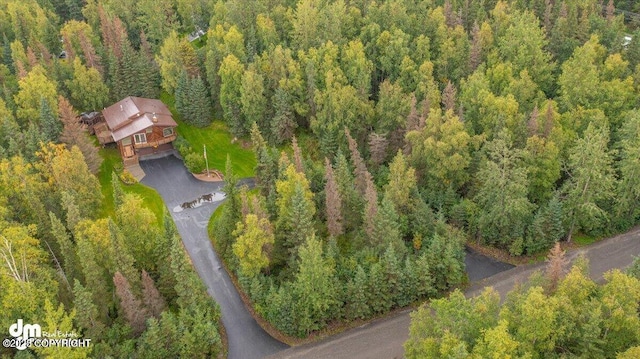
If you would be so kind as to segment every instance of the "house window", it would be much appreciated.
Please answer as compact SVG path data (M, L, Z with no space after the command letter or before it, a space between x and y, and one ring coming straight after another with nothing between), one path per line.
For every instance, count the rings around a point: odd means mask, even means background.
M145 132L148 134L152 133L153 132L152 128L147 128Z
M134 140L136 144L142 144L147 142L146 138L146 134L142 133L138 134L135 134L134 136Z
M168 127L163 129L163 135L164 137L168 137L174 134L174 129L172 127Z
M124 145L131 145L131 137L125 137L127 138L123 138L121 142L123 146Z

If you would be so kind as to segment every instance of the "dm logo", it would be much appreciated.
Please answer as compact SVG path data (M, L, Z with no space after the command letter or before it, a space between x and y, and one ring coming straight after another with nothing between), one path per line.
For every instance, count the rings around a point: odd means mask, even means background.
M9 328L9 334L13 337L17 339L16 344L17 342L16 349L23 350L27 348L28 339L33 338L42 337L42 332L40 324L23 324L23 319L18 319L16 323L12 324Z

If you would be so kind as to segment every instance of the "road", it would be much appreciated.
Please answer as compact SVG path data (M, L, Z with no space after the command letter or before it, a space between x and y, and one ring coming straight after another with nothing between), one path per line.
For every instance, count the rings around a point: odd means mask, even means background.
M380 320L327 339L320 342L288 349L274 355L268 358L343 359L363 358L372 359L379 359L402 358L404 353L402 345L408 338L408 329L410 322L409 312L403 312L393 317ZM628 267L633 262L633 257L640 254L640 227L629 232L599 242L567 254L568 260L573 260L583 253L590 261L590 275L594 280L601 281L603 274L611 269ZM531 265L522 266L507 270L475 283L464 293L468 296L474 296L480 293L485 286L492 286L503 296L517 284L526 281L533 272L544 269L545 262Z
M249 313L210 243L207 233L208 220L220 203L206 203L197 208L187 209L174 214L172 209L185 202L194 200L205 194L220 190L221 184L198 181L188 173L181 160L171 156L165 158L143 161L140 164L146 174L142 182L158 191L172 215L185 247L197 272L205 284L209 293L221 307L222 321L227 333L229 348L228 359L245 359L260 358L287 349L286 345L274 339L261 328Z
M348 358L386 359L403 357L403 343L407 340L410 317L408 310L389 317L383 318L318 342L287 349L286 345L272 338L253 319L244 305L209 241L206 228L209 218L219 203L209 203L198 207L171 214L196 270L206 285L209 293L221 305L222 319L229 338L229 359L274 358L306 358L310 359L329 358L333 359ZM170 210L184 202L194 200L204 194L220 190L220 184L202 182L197 180L187 172L181 160L172 156L166 158L140 162L147 175L142 182L158 191ZM568 254L568 259L573 260L582 253L589 259L591 277L601 281L603 273L613 268L624 268L631 264L634 256L640 254L640 227L629 232L597 243ZM532 273L543 268L544 262L510 269L503 263L488 260L472 253L467 253L466 260L469 277L473 284L466 291L467 297L479 294L485 286L492 286L503 296L517 283L525 282ZM499 273L486 278L490 273Z

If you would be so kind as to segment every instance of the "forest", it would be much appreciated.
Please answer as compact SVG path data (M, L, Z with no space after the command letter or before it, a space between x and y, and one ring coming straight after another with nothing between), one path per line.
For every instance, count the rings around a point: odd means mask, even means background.
M638 357L640 350L638 339L640 322L637 312L640 289L638 260L626 274L616 269L604 275L605 283L599 284L589 278L589 262L584 258L578 258L565 275L566 260L563 252L558 245L550 253L546 270L535 274L525 283L517 287L508 294L503 304L500 303L500 295L491 288L487 288L478 296L468 299L457 289L449 297L435 300L413 313L409 339L405 344L406 358L415 358L553 358L582 357L629 359Z
M75 117L78 113L100 109L128 96L160 98L172 105L183 122L205 129L221 121L234 137L251 144L257 160L255 189L239 188L230 164L226 171L226 204L212 217L211 239L258 315L287 336L303 337L334 324L366 319L440 295L465 283L464 250L465 243L494 248L514 256L543 254L559 241L588 241L631 228L640 218L640 112L637 108L640 79L640 32L622 11L639 11L635 1L569 0L387 0L371 1L271 0L0 0L0 230L2 327L8 327L16 318L70 328L99 341L88 351L54 354L61 356L164 357L223 356L218 309L191 268L168 214L157 216L113 174L107 190L98 182L105 159ZM190 171L202 170L202 161L184 137L175 143ZM200 29L205 34L191 42L189 36Z

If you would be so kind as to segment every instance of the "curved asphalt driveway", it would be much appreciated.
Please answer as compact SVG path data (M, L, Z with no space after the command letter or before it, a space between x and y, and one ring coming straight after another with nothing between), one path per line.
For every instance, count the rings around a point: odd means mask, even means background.
M185 247L197 272L205 284L209 293L221 307L222 320L228 336L229 352L228 359L245 359L260 358L286 349L286 345L274 339L261 328L249 313L210 243L207 233L207 226L209 218L220 203L205 203L198 208L186 209L178 213L173 213L172 209L185 202L194 200L205 194L220 190L222 185L218 183L209 183L196 180L185 168L182 161L173 156L145 161L140 163L146 175L141 182L158 191L172 215Z

